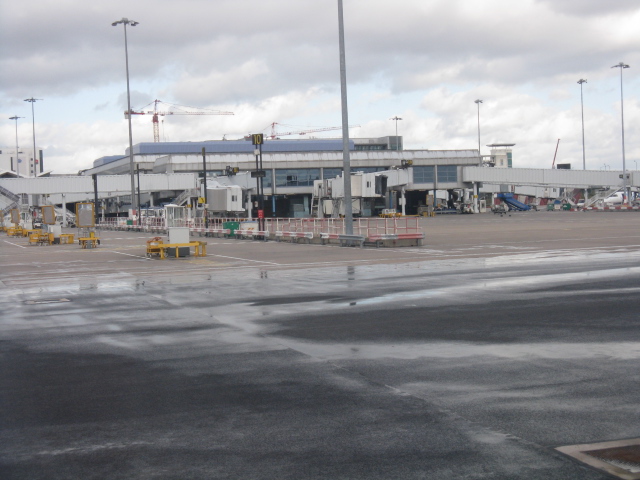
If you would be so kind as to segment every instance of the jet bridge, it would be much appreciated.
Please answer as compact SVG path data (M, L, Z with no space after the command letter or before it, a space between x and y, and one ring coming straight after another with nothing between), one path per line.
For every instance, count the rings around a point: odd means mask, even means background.
M403 215L405 214L405 191L408 184L412 182L414 170L410 167L366 173L356 171L351 173L351 186L352 208L354 215L362 215L368 213L367 206L377 199L385 199L390 192L399 192L401 196L399 200ZM315 180L314 185L314 190L312 202L312 215L319 217L329 216L336 217L344 214L344 177L340 175L333 179Z
M214 215L242 216L247 212L251 212L250 199L250 191L257 192L257 179L252 177L250 172L237 173L237 174L207 178L207 184L206 195L201 195L206 199L205 204L205 208Z

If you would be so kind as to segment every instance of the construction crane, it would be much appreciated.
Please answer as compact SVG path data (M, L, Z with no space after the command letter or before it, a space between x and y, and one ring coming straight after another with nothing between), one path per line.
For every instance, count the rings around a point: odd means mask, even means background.
M558 138L555 151L553 159L552 168L553 169L555 165L557 153L560 141Z
M276 126L286 127L290 128L297 127L294 125L289 125L272 122L271 125L263 130L267 130L270 126L271 130L271 134L269 136L270 139L275 139L281 136L294 135L304 135L310 133L339 130L343 128L341 126L335 127L308 127L307 129L290 131L286 132L276 132ZM360 125L350 125L349 128L353 128L360 127Z
M158 100L155 100L137 111L131 110L131 115L153 115L152 120L154 139L156 143L160 141L159 124L158 116L175 115L234 115L233 112L220 111L216 110L200 109L196 107L189 107L172 104ZM171 108L164 111L158 111L158 105L160 104L165 105ZM153 110L144 110L152 105L153 103ZM125 112L125 118L128 118L126 110ZM193 109L191 110L184 110L186 109Z

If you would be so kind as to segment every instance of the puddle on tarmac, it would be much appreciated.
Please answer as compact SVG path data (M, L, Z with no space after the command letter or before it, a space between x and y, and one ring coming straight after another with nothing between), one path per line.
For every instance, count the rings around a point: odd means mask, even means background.
M278 338L279 343L312 357L328 360L351 359L374 359L387 358L409 360L425 358L453 359L471 357L492 357L517 360L530 360L534 358L553 359L566 359L577 360L598 358L602 359L631 360L640 359L640 342L564 343L490 344L476 344L460 342L372 344L317 343L297 341L289 338L271 337Z
M214 276L210 274L186 274L178 272L174 275L160 275L151 277L147 276L140 279L140 282L154 284L167 284L174 285L197 284L202 284L206 282L211 282Z
M485 295L494 291L504 292L505 278L481 278L473 276L458 284L450 285L436 285L428 289L397 291L371 297L355 292L348 296L318 294L313 297L307 296L270 297L244 305L248 307L260 307L267 306L278 307L279 313L310 312L339 309L347 306L364 306L387 305L399 302L409 302L432 301L436 298L446 302L448 298L455 298L457 303L467 303L485 302L490 299ZM524 294L545 297L576 295L592 295L600 293L615 293L610 289L598 289L599 281L636 275L640 275L640 266L620 268L555 274L549 273L509 277L509 295ZM640 290L634 287L616 290L620 293L632 293ZM569 290L565 286L584 283L580 290ZM350 272L347 281L355 283L355 273ZM536 293L531 290L542 285L546 290ZM560 285L565 287L560 291L554 291L553 287ZM583 288L587 284L592 288Z

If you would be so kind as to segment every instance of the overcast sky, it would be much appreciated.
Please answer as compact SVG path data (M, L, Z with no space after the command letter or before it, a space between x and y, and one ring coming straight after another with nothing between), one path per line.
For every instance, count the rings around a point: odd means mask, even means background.
M45 169L60 173L76 173L101 156L123 154L127 146L125 54L123 25L110 25L124 16L140 23L127 29L128 37L132 109L140 109L156 99L178 105L234 112L234 116L207 115L162 117L161 138L167 141L193 141L240 138L247 133L268 132L272 121L295 127L279 127L282 131L341 126L337 0L57 0L4 1L0 3L0 111L6 119L0 123L0 145L10 148L15 146L15 123L8 118L17 114L19 145L32 144L31 104L22 100L35 96L35 125L37 145L44 149ZM586 158L587 169L622 169L620 85L619 61L631 66L623 71L626 167L635 170L640 162L640 0L344 0L349 116L352 137L374 137L395 134L395 115L399 134L404 136L405 149L457 149L478 148L478 123L476 99L481 99L480 120L482 150L489 143L514 143L514 167L550 168L559 138L557 163L571 163L573 168L582 168L582 135L579 79L583 79ZM154 141L150 116L133 116L133 143ZM314 136L340 136L339 130Z

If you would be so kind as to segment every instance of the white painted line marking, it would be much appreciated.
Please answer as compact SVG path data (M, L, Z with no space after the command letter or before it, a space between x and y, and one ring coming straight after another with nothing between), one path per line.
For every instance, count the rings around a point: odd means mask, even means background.
M22 248L27 248L27 247L13 243L6 240L3 241L6 243L8 243L15 246Z
M114 251L112 251L112 253L121 254L121 255L130 256L137 258L140 258L145 260L149 260L149 258L148 257L136 255L130 254Z
M280 266L281 264L270 262L255 260L248 259L236 257L226 256L214 254L209 254L206 256L211 256L225 258L239 260L243 261L261 263Z

